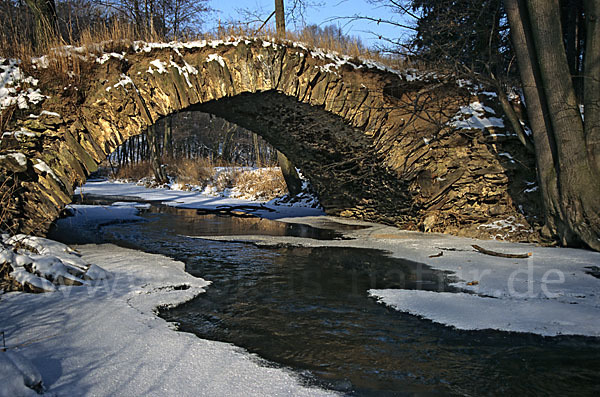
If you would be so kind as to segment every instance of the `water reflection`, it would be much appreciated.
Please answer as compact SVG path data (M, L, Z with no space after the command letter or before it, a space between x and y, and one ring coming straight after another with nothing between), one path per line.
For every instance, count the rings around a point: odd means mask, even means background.
M149 214L166 214L172 216L167 220L161 220L168 232L189 236L212 236L251 235L290 236L326 240L338 239L342 238L342 233L331 228L317 228L301 224L294 224L270 220L253 216L235 216L205 213L199 213L195 210L163 206L153 206Z

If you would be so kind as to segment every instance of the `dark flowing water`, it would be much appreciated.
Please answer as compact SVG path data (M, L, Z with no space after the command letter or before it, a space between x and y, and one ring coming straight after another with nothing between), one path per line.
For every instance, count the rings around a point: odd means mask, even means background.
M401 288L451 291L446 275L421 264L392 258L377 250L337 248L289 248L267 249L245 244L214 242L187 236L248 234L295 235L321 239L339 239L340 234L332 230L289 226L271 221L208 215L198 216L192 210L155 209L144 215L147 222L109 225L100 229L95 242L102 240L150 252L160 253L185 262L188 273L213 281L206 293L174 309L160 311L161 316L178 324L181 330L194 333L203 338L234 343L275 363L294 369L307 381L352 395L589 395L600 395L600 339L573 337L546 338L534 335L487 331L459 331L389 309L366 295L369 288ZM53 235L54 239L64 235L59 228ZM331 223L330 228L344 226Z

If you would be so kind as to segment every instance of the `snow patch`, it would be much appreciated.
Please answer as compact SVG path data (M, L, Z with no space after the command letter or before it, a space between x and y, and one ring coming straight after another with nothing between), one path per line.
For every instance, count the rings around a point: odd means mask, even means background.
M36 164L34 164L34 168L43 173L46 173L51 176L58 182L62 184L62 181L58 178L54 172L44 161L40 159L36 159Z
M437 73L433 72L426 72L411 68L408 68L401 74L407 82L420 81L436 80L440 78ZM392 71L388 68L383 68L387 71Z
M41 93L39 88L32 88L38 85L38 80L30 76L25 76L19 66L20 60L0 58L0 110L16 104L19 109L28 109L30 104L37 104L47 97ZM29 87L24 86L25 83Z
M553 301L510 299L499 299L464 293L437 292L418 290L380 290L373 289L368 292L380 302L400 311L409 313L442 324L465 330L474 330L491 329L516 332L531 332L546 336L569 335L577 335L600 336L600 316L590 317L589 309L578 305L569 305Z
M490 114L495 114L495 112L492 108L485 106L476 100L467 106L462 106L458 112L449 123L449 125L459 129L480 129L482 130L493 127L500 128L504 128L504 121L500 118L487 116Z
M167 67L166 69L167 64L159 59L156 59L152 61L151 60L150 65L151 65L147 71L149 73L153 74L155 70L159 74L168 73ZM156 69L156 70L151 69L153 65Z
M124 74L121 74L121 80L112 86L115 88L122 87L126 90L126 85L130 84L135 88L137 89L132 79L128 76ZM107 91L109 91L110 87L109 88L108 86Z
M13 267L13 271L8 275L23 286L28 284L43 291L48 292L53 292L57 290L56 286L49 281L45 279L30 273L25 268L19 267Z
M479 229L483 228L486 229L497 230L503 233L499 233L494 236L494 241L498 238L503 240L509 237L511 233L514 233L519 231L532 232L532 230L525 227L525 225L516 222L516 218L514 216L510 216L505 219L499 220L486 224L482 224L477 227Z
M14 153L10 153L6 155L0 155L0 159L4 159L5 158L10 157L16 160L18 164L22 166L26 166L27 164L27 160L26 156L22 153L18 152Z
M125 53L120 54L112 52L113 53L104 53L99 57L96 58L96 62L102 64L103 64L109 60L109 59L114 58L121 60L125 58Z
M529 188L524 190L524 193L530 193L534 192L538 190L538 186L533 186L535 187Z
M511 163L515 163L515 161L511 154L507 152L503 152L498 154L500 156L505 157L509 159Z
M155 49L170 49L179 54L179 49L190 49L207 47L216 48L222 45L229 45L236 46L243 42L250 45L251 40L244 38L233 38L233 37L227 40L199 40L187 42L175 42L177 41L166 43L152 43L140 41L135 41L133 45L134 52L146 52L148 53Z
M57 285L90 285L87 280L101 280L110 278L111 274L98 267L92 267L82 259L80 254L67 246L52 240L38 237L19 234L12 237L2 235L2 248L0 248L0 263L7 263L11 268L9 276L22 285L28 285L36 288L41 291L52 292L59 290Z
M18 130L20 131L8 131L3 133L1 137L9 136L13 136L18 139L18 138L25 137L36 137L37 135L36 133L22 129Z
M170 62L170 66L175 68L178 70L179 74L184 76L187 84L189 87L193 87L193 86L190 81L189 76L191 74L196 75L198 74L198 70L196 68L184 61L184 65L183 67L179 65L173 61L172 57L171 56Z
M225 67L225 63L223 57L217 54L209 54L206 60L207 64L209 62L215 61L218 62L220 66L224 68Z
M61 117L61 115L55 112L47 111L48 110L43 110L40 114L40 116L44 115L54 117Z

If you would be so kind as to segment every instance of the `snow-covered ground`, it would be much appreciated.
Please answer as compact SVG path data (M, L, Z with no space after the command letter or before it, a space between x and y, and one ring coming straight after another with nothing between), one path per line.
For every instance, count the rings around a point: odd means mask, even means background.
M13 267L12 275L19 281L53 292L42 294L30 294L19 292L0 294L0 331L5 334L7 351L0 350L0 396L35 395L42 381L45 391L59 395L245 395L323 395L331 393L319 389L306 387L290 371L266 365L257 357L233 345L199 339L193 335L174 331L173 326L156 316L155 309L160 306L174 306L201 294L209 282L184 273L184 264L159 255L153 255L109 245L90 245L77 247L77 252L51 240L21 236L10 237L3 235L0 250L0 262ZM246 200L207 196L198 193L164 189L149 189L133 184L101 182L90 182L80 192L84 194L133 197L164 202L169 205L193 208L216 208L221 205L260 205ZM150 204L130 202L116 202L109 206L72 205L71 210L74 215L69 221L77 224L77 230L95 229L100 224L141 220L137 212ZM306 207L277 206L273 203L265 203L270 208L276 208L287 215L322 214L322 210ZM57 276L72 279L82 286L66 286L56 282ZM71 276L77 269L87 271L86 278ZM263 209L264 214L274 216L272 212Z
M312 207L314 201L306 201L292 204L282 203L276 199L266 202L258 202L219 195L207 195L197 191L187 191L161 188L155 189L148 188L132 183L123 183L107 181L91 181L76 190L76 194L100 196L108 196L158 202L175 207L199 209L216 209L222 206L238 206L249 205L256 206L263 205L265 209L260 209L251 212L268 219L277 219L283 217L295 217L324 215L323 209Z
M262 365L260 359L230 344L203 340L191 334L174 331L172 325L156 316L154 311L157 306L172 306L190 299L203 292L209 282L185 273L184 264L159 255L148 254L111 245L88 245L77 247L84 260L109 271L113 277L87 286L61 287L56 292L41 294L28 294L17 292L0 295L0 331L5 333L7 351L0 351L0 396L37 395L26 385L35 385L42 380L47 392L57 395L124 395L131 396L162 395L251 396L280 395L327 395L327 391L302 386L297 377L287 370Z

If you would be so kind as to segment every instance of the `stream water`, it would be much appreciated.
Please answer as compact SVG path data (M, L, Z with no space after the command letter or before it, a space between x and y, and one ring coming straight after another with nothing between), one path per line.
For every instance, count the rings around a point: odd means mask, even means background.
M371 288L402 288L452 291L446 274L417 263L388 257L381 251L364 249L318 248L260 248L247 244L208 241L197 236L259 234L300 236L324 240L340 238L343 225L333 223L322 229L251 218L208 215L197 215L195 211L154 206L144 215L145 222L114 224L100 227L92 242L110 242L148 252L158 253L183 261L190 274L212 281L206 292L191 301L173 309L159 311L162 317L178 324L180 329L207 339L229 342L242 347L277 365L288 367L297 372L305 382L315 384L351 395L578 395L600 395L600 340L592 338L565 337L546 338L534 335L489 331L459 331L392 310L368 297L367 290ZM69 243L83 243L72 239L78 232L59 228L50 237Z

